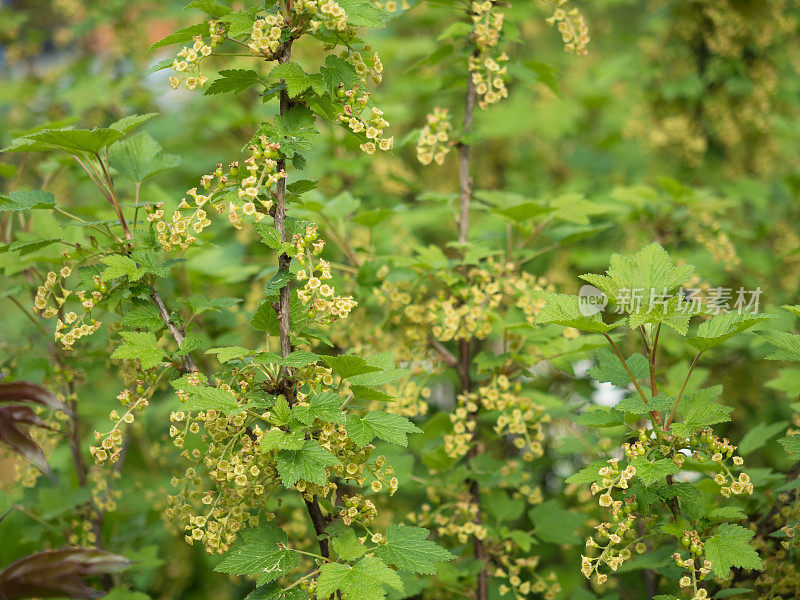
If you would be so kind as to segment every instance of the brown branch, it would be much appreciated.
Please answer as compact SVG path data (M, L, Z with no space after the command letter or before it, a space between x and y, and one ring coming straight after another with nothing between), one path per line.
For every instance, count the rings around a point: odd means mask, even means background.
M430 335L428 341L430 345L439 355L442 360L451 368L459 368L459 360L455 355L440 342Z
M278 320L281 354L284 358L291 353L292 347L290 335L289 308L290 289L288 284L281 288L277 305L273 305L276 310ZM328 540L322 537L328 524L328 520L322 514L318 499L315 495L311 500L304 499L310 517L317 537L321 555L327 559L330 555ZM286 242L286 178L280 178L277 184L276 193L276 203L274 216L275 226L280 235L282 242ZM280 92L279 107L279 112L282 117L294 105L285 86ZM284 64L290 61L294 38L290 38L285 43L278 62ZM291 257L284 253L279 256L278 263L279 273L288 271L291 263ZM286 159L283 157L278 160L277 167L279 172L286 170ZM291 15L292 0L286 0L286 13ZM285 85L285 80L280 81Z
M469 215L470 205L473 189L473 182L470 172L470 145L462 140L457 143L459 162L458 170L460 194L460 210L458 223L459 235L459 241L462 245L467 242L469 229ZM471 72L468 72L464 119L463 121L462 138L472 131L474 112L477 96Z
M151 287L151 292L150 297L157 308L160 317L165 324L176 343L180 346L185 338L184 334L172 321L169 313L161 297L155 288ZM199 369L190 355L187 354L182 356L183 367L182 370L187 373L192 372L198 372Z

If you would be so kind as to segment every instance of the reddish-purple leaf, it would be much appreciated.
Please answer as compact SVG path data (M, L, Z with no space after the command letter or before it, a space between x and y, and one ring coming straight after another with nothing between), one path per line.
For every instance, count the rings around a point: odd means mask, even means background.
M43 386L29 382L21 381L6 383L0 383L0 402L11 402L15 403L26 402L33 402L70 414L72 412L68 406L58 398L49 390Z
M106 574L121 570L130 565L130 561L124 557L96 549L84 548L72 548L37 553L23 558L10 565L0 573L0 600L19 600L32 597L67 597L75 599L90 599L102 597L106 592L89 586L84 579L89 576Z
M34 425L36 420L41 421L28 407L20 406L0 407L0 443L4 444L12 450L29 461L42 472L48 475L53 475L42 448L24 431L17 425L26 423ZM18 415L21 419L17 419Z

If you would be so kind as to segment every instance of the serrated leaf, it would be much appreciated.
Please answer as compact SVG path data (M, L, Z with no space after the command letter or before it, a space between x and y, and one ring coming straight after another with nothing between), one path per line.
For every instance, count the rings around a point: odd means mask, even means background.
M792 334L786 332L776 331L766 331L758 334L758 336L767 341L775 350L765 358L769 360L794 361L800 361L800 335Z
M342 407L343 399L338 393L329 391L324 393L311 396L308 399L308 405L295 405L292 409L292 413L295 418L302 423L308 426L312 425L315 420L338 424L345 424L345 417Z
M785 420L779 422L770 424L764 423L759 423L748 430L740 442L737 449L737 453L744 456L764 446L769 440L785 430L788 424Z
M46 209L55 207L55 199L54 194L40 190L15 190L6 195L0 195L0 212L9 211L19 211L35 209Z
M696 429L709 426L730 420L731 407L718 404L715 401L723 391L720 385L702 389L692 393L686 394L682 397L678 407L678 413L682 418L685 425L692 429Z
M545 542L560 544L572 544L579 543L580 539L575 533L585 522L588 517L563 509L556 500L549 500L528 510L529 517L535 526L535 536Z
M237 360L253 355L252 351L246 348L238 346L232 346L228 347L220 347L208 349L205 353L208 354L215 354L219 362L224 364L233 360Z
M193 314L198 315L207 312L217 312L225 308L233 307L242 302L240 298L232 298L226 297L209 299L203 295L197 294L181 300L181 302L189 307Z
M216 18L226 15L232 11L230 7L221 3L216 0L194 0L185 6L186 10L192 8L200 10Z
M97 128L92 130L78 129L56 129L44 130L24 136L27 138L47 145L53 149L58 149L70 154L85 153L93 154L117 141L124 135L121 131L109 128Z
M534 297L538 300L545 302L535 319L537 324L545 324L550 323L596 333L606 333L618 325L607 325L602 320L601 313L596 313L586 317L581 311L578 296L574 296L549 292L539 291L534 293Z
M295 97L301 94L309 87L311 83L307 75L300 65L294 62L289 62L285 63L280 63L274 67L270 73L270 78L285 81L286 89L290 97Z
M800 435L795 434L778 440L779 442L790 455L792 460L800 460Z
M705 559L712 563L712 570L716 576L724 579L729 576L731 567L738 567L752 569L762 569L761 561L756 551L749 542L754 535L752 531L736 524L724 523L717 527L714 536L707 540L704 545Z
M671 475L679 472L679 468L670 458L659 459L651 462L645 457L639 457L630 462L636 469L636 475L645 486L650 486L664 478L668 475Z
M109 125L109 128L116 130L124 134L128 133L143 123L158 115L155 113L148 113L141 115L130 115L119 120Z
M113 254L102 257L99 261L108 266L101 274L101 280L105 282L125 276L126 276L132 281L136 281L141 278L142 274L134 260L127 256L117 254Z
M645 247L637 253L630 256L612 255L609 268L605 275L585 274L581 278L601 290L610 301L614 302L621 313L629 315L629 324L633 329L645 323L664 323L685 336L689 319L694 313L687 309L687 303L679 296L671 295L675 288L688 280L694 271L693 267L689 265L676 266L665 250L658 244L654 243Z
M367 549L358 539L353 529L345 528L336 533L331 539L331 545L335 552L345 561L354 561L361 557L365 554Z
M189 397L187 401L180 405L186 410L217 410L225 414L239 411L241 408L235 396L229 391L219 388L203 385L197 385L195 386L187 386L184 390Z
M719 313L712 318L700 324L697 335L686 339L688 343L700 351L704 351L714 347L742 332L768 320L777 318L777 315L765 314L756 315L731 311Z
M747 518L747 514L740 508L732 506L726 506L722 507L719 507L712 510L707 514L710 519L725 520L742 520Z
M186 42L192 40L194 36L198 35L205 36L209 35L209 30L208 21L179 29L151 45L146 52L149 53L156 49L178 43Z
M377 557L365 557L353 566L337 563L327 563L320 568L320 574L317 580L316 596L320 598L325 598L335 593L338 589L341 593L343 600L383 600L387 595L386 586L399 591L403 591L403 585L399 576Z
M285 431L277 427L273 427L263 435L260 440L259 447L264 452L275 450L299 450L304 446L305 440L304 434L301 430L295 431Z
M588 374L599 382L604 383L608 383L620 387L627 387L631 382L627 372L621 363L620 359L610 350L604 348L597 351L596 357L598 362L597 365L588 370ZM649 365L646 357L640 353L635 353L626 360L628 367L637 380L649 377Z
M276 465L278 473L284 486L289 487L294 486L298 481L302 480L319 485L324 485L326 481L325 468L335 465L340 462L333 454L322 446L317 440L311 439L305 441L303 447L297 450L282 450L278 452L276 459Z
M270 524L254 528L248 528L241 533L235 544L224 560L215 567L214 571L238 575L250 575L257 574L257 585L268 583L287 573L298 566L300 561L300 555L288 548L288 538L285 532L275 525Z
M377 437L387 442L405 447L408 445L407 434L423 432L406 417L392 413L387 413L383 411L372 411L362 418L352 414L348 414L346 420L346 427L348 435L353 442L360 447L370 444L373 439Z
M135 305L123 315L121 322L123 326L134 328L141 328L156 332L165 325L159 314L155 306L149 303L141 303Z
M654 398L650 398L646 404L641 397L637 394L628 396L615 405L614 408L619 411L639 415L645 415L653 411L670 411L674 403L674 398L661 394Z
M355 27L380 28L385 27L392 17L391 13L375 5L375 3L369 0L342 0L337 3L346 11L348 25Z
M320 359L320 356L314 353L300 350L295 350L281 360L281 364L284 366L296 368L302 368L315 363Z
M115 349L110 358L134 360L132 359L138 359L145 370L153 368L160 363L165 354L164 350L157 346L157 340L155 334L147 332L123 331L119 333L123 340L123 343Z
M172 168L180 164L180 157L176 155L163 154L161 147L148 133L141 133L126 140L122 140L109 147L109 164L120 173L135 182L141 183L159 172Z
M430 575L436 573L436 563L454 560L456 557L446 550L428 539L430 531L422 527L417 527L402 525L389 525L386 534L386 544L379 546L376 550L376 555L388 564L393 565L399 569L413 573Z
M341 355L337 356L320 356L321 360L326 363L329 367L343 379L347 379L354 376L381 370L377 367L369 365L366 359L362 357L353 355Z
M219 71L221 77L211 82L204 92L204 95L213 95L232 92L238 94L256 85L263 83L256 71L249 69L230 69Z
M564 481L569 484L588 484L600 480L599 470L603 467L607 465L606 461L594 461L579 471L573 474Z

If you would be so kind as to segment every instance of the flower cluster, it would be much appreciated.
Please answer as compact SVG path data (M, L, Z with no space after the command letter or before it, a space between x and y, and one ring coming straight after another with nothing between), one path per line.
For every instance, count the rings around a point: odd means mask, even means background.
M277 160L280 144L269 142L266 136L260 134L249 148L250 154L245 161L244 174L238 162L230 163L226 174L221 163L217 165L215 171L201 177L201 194L196 187L187 191L187 196L182 199L170 219L165 219L163 203L147 205L147 220L155 224L157 239L163 250L168 251L178 248L183 251L196 242L199 234L212 223L209 217L212 211L220 214L227 209L229 222L238 229L242 228L243 216L250 217L257 222L264 218L273 205L271 189L279 180L286 177L285 171L277 169Z
M285 25L285 20L283 15L279 14L271 14L255 20L252 27L250 39L248 46L252 55L263 57L267 59L276 59L281 47L282 29Z
M588 27L584 18L577 8L564 8L564 5L570 0L548 0L548 4L553 5L553 12L551 16L547 18L547 22L551 25L555 25L561 35L565 51L579 55L583 55L587 54L587 46L589 42Z
M476 53L469 57L469 68L472 80L477 93L479 106L485 110L491 105L508 96L504 78L507 73L507 67L501 65L509 60L506 53L498 50L498 45L501 35L504 18L504 14L498 11L493 0L474 0L471 5L471 12L473 23L473 29L470 40L476 45Z
M452 148L451 136L452 132L452 125L448 109L435 107L432 113L428 114L426 118L426 123L421 132L417 144L417 158L422 165L429 165L432 161L439 165L443 164L446 156Z
M500 375L470 394L459 394L457 407L450 415L454 433L445 436L444 447L448 455L452 457L465 456L470 448L476 423L474 415L480 408L497 413L494 431L497 436L509 436L514 447L521 451L523 460L531 461L543 454L542 440L544 439L542 424L549 421L549 415L545 414L543 408L521 394L521 384L512 385L506 375Z
M368 45L360 51L350 50L345 50L340 53L340 57L350 63L353 67L356 73L365 85L370 78L376 85L382 82L383 65L377 52L376 52Z
M394 384L388 384L385 389L386 393L392 397L395 401L388 407L388 411L408 417L415 417L427 414L429 407L428 400L431 396L431 392L430 388L420 385L413 378L407 378L401 382Z
M182 77L174 75L170 76L169 81L172 89L177 89L183 84L191 91L206 84L209 78L200 71L200 63L202 59L210 56L214 49L224 38L224 26L214 21L209 21L209 30L211 41L207 45L202 36L194 36L192 46L183 46L172 63L172 70Z
M435 502L440 508L434 509L427 503L421 505L419 512L408 514L406 518L409 522L428 527L433 526L438 537L448 537L456 539L460 543L467 543L473 536L480 540L486 540L488 533L487 528L478 522L479 509L478 505L473 503L467 493L461 492L453 501L445 504ZM443 490L428 490L428 496L435 499L439 497Z
M297 280L305 283L303 287L297 290L298 297L306 308L310 317L327 323L346 318L357 304L351 296L336 296L334 288L325 281L332 279L330 263L321 258L315 263L315 259L322 251L325 244L324 240L318 239L317 226L307 226L303 235L295 234L292 241L296 252L294 257L303 268L296 275Z
M556 575L553 571L543 578L536 570L540 561L539 556L514 557L520 554L520 550L509 540L507 540L501 553L497 554L499 565L492 574L497 578L507 579L507 583L500 584L499 589L500 596L504 597L510 593L515 600L524 600L531 597L541 597L547 600L553 600L558 596L562 589Z
M97 274L93 278L93 287L92 291L84 290L70 290L65 286L66 280L72 273L72 263L68 260L58 272L49 271L43 284L39 286L34 301L33 312L44 318L51 318L58 315L54 337L55 341L59 342L65 350L72 350L77 341L98 331L102 323L92 318L92 310L108 290L107 286ZM83 310L80 315L74 311L64 312L67 300L73 293L80 302Z
M348 21L346 12L338 3L333 0L296 0L293 7L294 13L302 13L311 16L309 23L312 32L323 26L330 31L345 32L348 27Z
M373 154L378 150L387 151L392 149L394 144L394 137L383 137L384 129L389 126L389 122L383 117L383 112L374 106L370 109L368 119L364 116L370 96L367 92L358 93L358 87L348 90L341 87L337 94L342 103L342 110L337 117L339 122L346 123L348 128L354 133L365 135L367 141L360 145L361 150L368 154Z
M113 424L112 428L106 432L94 431L95 442L100 444L90 446L90 452L96 464L102 465L108 462L115 463L119 460L122 449L123 436L122 427L133 424L137 414L148 408L150 399L155 391L157 378L149 373L149 381L142 379L138 380L131 386L123 390L117 397L125 410L121 416L117 409L110 411L109 418Z

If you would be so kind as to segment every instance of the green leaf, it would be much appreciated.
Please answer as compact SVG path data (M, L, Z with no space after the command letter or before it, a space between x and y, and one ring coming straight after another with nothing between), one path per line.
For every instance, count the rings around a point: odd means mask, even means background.
M157 346L157 340L155 334L148 332L123 331L119 333L123 340L123 343L115 349L110 358L134 360L135 359L139 360L143 369L151 369L160 363L165 354L164 350Z
M285 487L290 487L296 484L301 479L305 481L319 485L324 485L326 481L325 467L336 465L340 462L333 454L322 446L317 440L311 439L305 441L303 447L297 450L282 450L278 452L276 459L277 470L282 482Z
M337 56L329 54L326 58L325 63L320 69L320 73L330 94L335 94L341 84L346 89L350 89L360 80L352 65L345 60Z
M431 575L436 573L436 563L454 560L455 556L435 543L427 539L431 531L422 527L418 527L402 525L389 525L386 534L386 544L379 546L376 550L376 555L388 564L393 565L401 570L419 574Z
M252 355L253 351L243 347L237 346L231 346L229 347L217 347L206 350L205 354L215 354L219 362L224 364L233 360L238 360Z
M664 295L669 295L680 285L688 280L694 272L694 268L689 265L676 266L667 253L660 245L653 243L631 256L612 255L606 275L586 274L580 277L600 289L617 307L621 312L630 316L629 325L634 328L644 323L663 323L672 327L684 336L687 330L689 318L693 314L679 296L672 296L668 301Z
M365 557L353 566L337 563L326 563L320 569L320 574L317 580L316 594L318 598L326 598L340 590L343 600L383 600L386 596L386 586L399 591L403 590L402 582L399 576L377 557Z
M785 430L788 424L785 420L773 424L760 423L750 428L740 442L737 449L738 454L744 456L762 447L772 438Z
M784 447L787 452L789 453L792 460L800 460L800 435L795 434L778 440L780 444Z
M536 324L542 324L551 323L595 333L607 333L617 325L606 325L602 320L601 313L596 313L589 316L582 314L578 296L574 296L549 292L539 291L534 293L534 298L544 300L544 305L536 317Z
M372 411L362 418L352 414L347 414L346 425L348 436L358 447L363 447L369 444L376 437L393 444L407 447L408 443L407 434L423 432L409 420L401 415L379 411Z
M272 582L264 586L258 588L249 593L244 600L309 600L309 594L298 588L284 590L281 586L274 582Z
M392 16L389 12L378 7L370 0L341 0L337 2L346 12L348 25L355 27L382 28L391 20Z
M225 308L233 307L242 302L240 298L233 298L225 297L209 299L203 295L198 294L179 301L189 307L193 314L198 315L208 312L217 312Z
M314 113L304 105L298 104L289 109L287 114L276 116L273 123L266 122L262 124L257 134L264 133L280 142L280 151L285 157L290 158L295 154L305 152L312 148L312 140L318 133L316 127Z
M676 474L680 471L679 467L669 458L659 459L651 462L645 457L639 457L630 462L636 469L636 474L641 481L645 486L649 486L663 479L668 475Z
M260 450L265 452L273 450L298 450L304 447L305 437L302 430L287 432L277 427L273 427L262 436L259 446Z
M220 388L203 385L188 386L183 389L190 398L181 405L187 410L207 410L212 409L227 413L238 412L241 408L235 396L230 392Z
M598 350L596 356L598 363L595 367L589 369L588 374L599 382L604 383L608 383L620 387L627 387L631 382L627 372L623 366L619 358L610 350L605 348ZM649 376L649 365L646 357L640 353L635 353L626 360L629 369L633 373L637 380L645 378Z
M55 199L54 194L40 190L19 190L10 192L8 195L0 195L0 212L9 211L19 211L35 209L46 209L55 207Z
M288 538L286 533L277 526L269 524L255 528L248 528L241 533L235 544L224 560L215 567L214 571L238 575L250 575L257 574L257 584L261 585L270 582L287 573L298 566L300 561L300 555L288 548Z
M314 353L299 350L295 350L281 360L281 365L296 368L302 368L315 363L320 359L320 356Z
M768 314L755 315L730 311L719 313L709 320L705 321L699 326L697 336L687 338L687 342L700 351L705 351L718 345L738 334L764 321L777 318L777 316Z
M280 63L273 68L269 75L271 79L284 80L289 97L295 97L303 93L310 86L311 82L308 76L299 64L292 62Z
M221 77L211 82L204 92L204 95L213 95L232 92L238 94L256 85L263 83L256 71L249 69L231 69L219 71Z
M345 424L345 415L342 409L343 399L338 393L329 391L322 394L313 395L308 400L309 406L297 405L292 408L292 414L299 421L308 426L312 425L316 419L325 422L340 424Z
M149 53L156 49L178 43L186 42L192 40L194 36L198 35L205 36L209 36L209 30L208 21L179 29L151 45L146 52Z
M24 136L28 139L37 141L47 145L54 149L58 149L71 154L87 153L92 154L96 153L101 149L109 146L124 135L121 131L109 128L97 128L92 130L78 129L56 129L44 130Z
M587 516L571 512L562 508L556 500L549 500L530 509L528 515L536 528L534 533L541 541L559 544L575 544L580 542L580 538L574 532L585 523Z
M685 425L694 430L723 422L730 421L730 413L734 410L730 407L718 404L715 401L722 392L722 386L717 385L684 395L679 404L677 412L682 418Z
M105 282L125 276L126 276L132 281L137 281L143 276L144 272L140 270L135 261L129 257L124 255L113 254L102 257L99 261L108 266L101 274L101 280Z
M165 325L154 305L150 303L140 303L135 305L123 315L121 322L126 327L147 329L153 332L157 332Z
M157 116L157 113L149 113L142 115L131 115L123 118L109 125L109 128L116 130L124 134L128 133L143 123L156 116Z
M762 569L761 561L757 553L748 541L755 535L752 531L739 525L727 523L723 523L718 526L713 537L707 540L704 546L705 558L711 562L713 571L716 576L725 579L729 576L731 567L738 567L752 569Z
M336 553L345 561L354 561L361 557L365 554L367 549L358 539L354 531L348 528L343 528L331 538L331 545Z
M368 364L366 359L362 357L353 355L340 355L338 356L321 356L320 358L336 373L343 379L347 379L354 376L382 370Z
M740 508L732 506L725 506L723 507L719 507L712 510L708 513L708 518L719 520L742 520L747 518L747 514Z
M216 18L226 15L233 10L229 7L215 0L193 0L184 8L189 9L195 8L202 11Z
M163 154L161 147L148 133L142 133L125 140L121 140L109 148L109 164L120 173L135 182L141 183L159 172L175 167L180 163L180 157L176 155Z
M800 361L800 335L777 331L767 331L757 334L775 348L774 351L766 357L769 360L796 361Z
M650 398L646 405L639 394L633 394L619 401L614 408L619 411L639 415L645 415L653 411L658 411L663 412L671 410L674 404L674 398L661 394L654 398Z
M594 461L569 477L564 481L569 484L577 484L579 485L592 483L600 480L599 470L608 464L604 461Z

